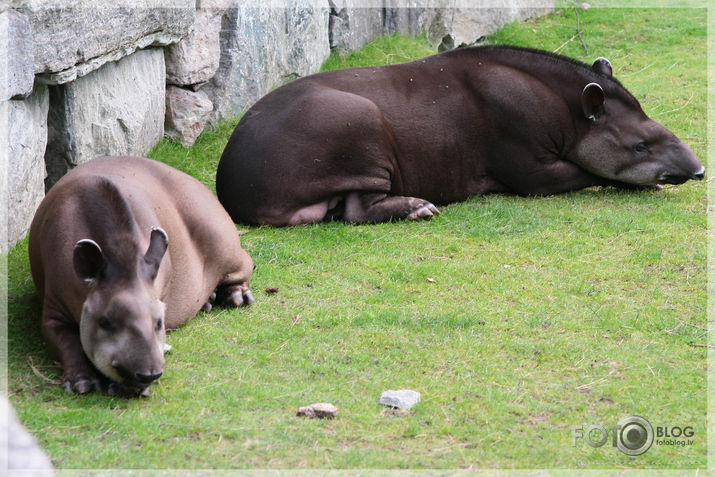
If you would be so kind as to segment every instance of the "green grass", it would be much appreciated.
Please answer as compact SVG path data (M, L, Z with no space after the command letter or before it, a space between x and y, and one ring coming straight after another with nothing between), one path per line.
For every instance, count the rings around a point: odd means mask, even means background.
M321 67L321 71L325 71L338 69L400 63L435 54L435 51L424 36L413 39L397 35L388 35L370 43L359 50L342 55L334 51Z
M482 196L446 207L433 221L356 226L338 223L279 229L240 226L244 246L257 264L251 283L257 300L251 308L203 313L167 337L175 351L167 357L166 372L147 399L128 400L101 395L70 396L53 383L61 373L48 356L39 331L40 304L31 282L25 241L9 254L9 393L17 412L60 468L638 468L689 468L706 466L706 349L697 345L706 344L706 183L690 183L656 192L631 192L596 188L553 197ZM487 39L492 43L509 43L555 50L588 61L603 55L613 61L614 73L642 101L645 111L683 138L705 163L706 133L706 12L702 9L662 10L594 9L579 12L588 56L575 35L574 10L564 9L542 19L507 26ZM571 446L571 426L612 425L631 413L643 416L655 426L694 426L694 445L684 447L654 446L645 454L633 459L608 446L594 449L583 443ZM193 174L213 190L216 165L235 120L203 134L191 150L163 141L150 156ZM389 37L346 59L332 57L328 67L381 63L425 55L426 41ZM405 415L387 412L375 403L383 390L407 387L422 392L422 402ZM297 407L320 401L333 402L341 412L332 422L296 418ZM263 292L268 287L279 287L277 295Z

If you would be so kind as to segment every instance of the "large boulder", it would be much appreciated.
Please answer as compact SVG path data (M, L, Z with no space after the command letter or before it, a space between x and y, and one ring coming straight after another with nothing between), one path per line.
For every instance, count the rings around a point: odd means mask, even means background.
M341 54L345 54L360 48L373 39L383 33L383 7L375 7L363 8L354 6L355 1L345 0L330 0L331 11L329 32L330 46Z
M0 102L11 98L16 99L28 96L33 91L34 73L34 63L32 33L30 22L27 16L14 10L0 11L0 50L3 54L0 60Z
M45 165L43 157L47 141L47 118L49 103L48 87L38 84L33 93L24 100L11 100L0 103L0 130L7 133L7 137L0 138L0 159L7 154L7 169L2 171L7 174L7 188L0 196L0 200L6 199L2 205L7 207L7 235L0 244L0 252L4 253L23 237L28 229L36 209L44 196Z
M239 114L274 87L294 78L315 72L329 55L328 30L328 6L326 0L325 7L309 6L294 6L286 8L250 7L238 6L226 10L222 18L221 43L221 56L219 69L203 90L207 92L214 105L213 117L232 117Z
M87 0L70 0L62 2L61 6L54 0L26 1L19 10L30 18L34 40L34 72L49 84L63 84L85 75L107 63L116 61L137 50L151 46L161 46L175 43L186 35L195 18L195 0L171 0L171 8L162 8L158 2L147 1L145 5L158 4L151 8L142 7L130 8L119 6L111 6L111 2L99 6Z
M424 34L434 47L443 50L476 43L481 37L489 34L508 23L553 11L555 3L553 0L505 0L501 2L490 0L455 1L451 0L388 0L384 12L385 32L407 34L414 36Z
M508 23L514 22L553 11L553 1L549 7L547 1L521 0L510 2L512 6L505 8L459 8L455 11L454 20L451 26L451 33L455 46L459 46L463 44L469 45L474 43L481 37L489 34Z
M207 123L213 110L213 105L205 92L201 90L195 92L191 90L168 84L166 91L166 105L165 134L174 141L178 142L187 147L193 145Z
M202 9L197 11L195 23L191 27L187 35L179 42L165 48L166 78L168 84L179 85L198 85L206 82L212 78L219 66L221 52L220 47L221 11L216 9Z
M162 138L165 112L165 70L163 50L159 48L138 51L116 62L106 64L101 68L68 84L50 87L49 139L45 157L48 175L46 185L48 189L71 168L98 156L105 155L144 155Z

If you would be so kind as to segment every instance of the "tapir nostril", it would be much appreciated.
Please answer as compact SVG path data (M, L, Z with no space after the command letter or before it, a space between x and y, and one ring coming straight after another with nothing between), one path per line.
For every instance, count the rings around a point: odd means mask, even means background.
M136 378L138 382L143 383L150 383L155 380L162 376L163 372L160 371L158 372L143 373L139 372L135 373Z
M696 180L703 180L705 175L705 169L703 166L700 170L692 175L692 178Z

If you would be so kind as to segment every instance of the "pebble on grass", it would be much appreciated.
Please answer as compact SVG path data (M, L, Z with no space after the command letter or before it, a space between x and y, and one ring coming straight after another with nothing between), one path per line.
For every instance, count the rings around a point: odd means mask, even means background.
M297 412L297 416L300 416L312 418L327 419L332 419L336 417L338 413L338 408L333 405L329 403L316 403L309 406L300 407Z
M409 409L418 403L421 398L419 392L407 389L400 390L392 390L384 391L379 398L378 403L387 406L400 409Z

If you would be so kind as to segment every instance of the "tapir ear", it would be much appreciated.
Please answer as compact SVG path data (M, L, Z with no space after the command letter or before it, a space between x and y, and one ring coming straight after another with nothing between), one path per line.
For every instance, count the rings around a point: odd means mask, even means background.
M73 261L75 272L80 279L86 282L92 283L97 280L105 267L105 260L101 249L97 243L89 239L84 239L79 241L75 244L73 256Z
M592 70L601 74L603 74L609 77L612 77L612 66L609 60L602 57L598 57L594 62L592 66Z
M147 266L147 270L150 278L155 279L158 272L161 261L168 247L168 237L165 231L159 227L153 227L150 236L150 244L144 257L144 261Z
M597 119L604 111L605 95L601 86L596 83L589 83L584 89L582 93L582 99L581 97L583 111L586 118L592 120Z

